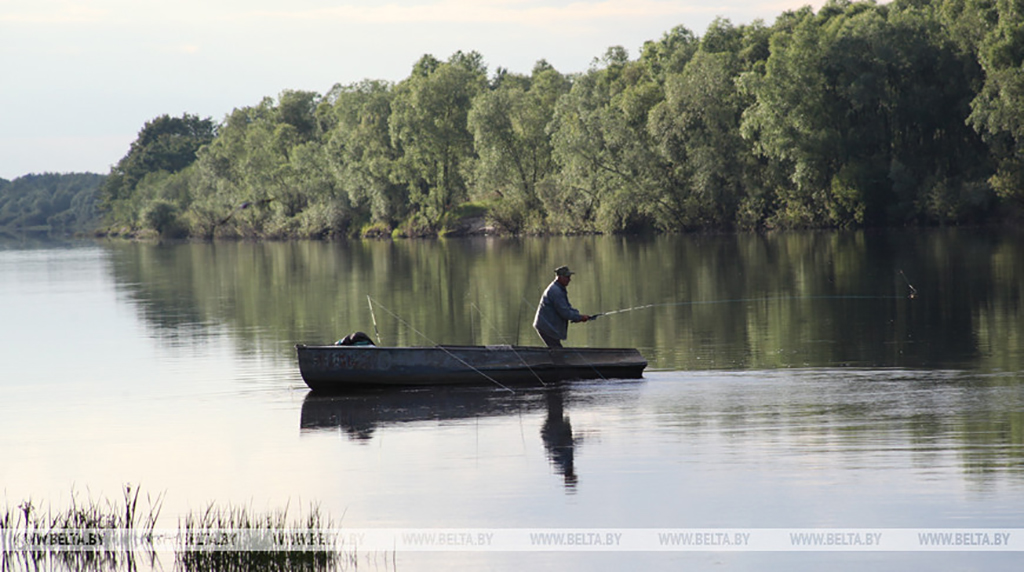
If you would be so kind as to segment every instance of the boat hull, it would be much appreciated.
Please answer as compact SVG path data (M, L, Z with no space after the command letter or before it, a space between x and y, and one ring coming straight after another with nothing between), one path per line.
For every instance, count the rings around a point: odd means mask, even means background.
M310 346L301 344L296 346L300 371L305 383L314 391L336 391L348 388L378 386L408 386L497 383L504 384L537 384L569 380L612 378L629 379L641 377L647 362L636 349L569 348L553 349L537 347L485 346L388 347L368 346Z

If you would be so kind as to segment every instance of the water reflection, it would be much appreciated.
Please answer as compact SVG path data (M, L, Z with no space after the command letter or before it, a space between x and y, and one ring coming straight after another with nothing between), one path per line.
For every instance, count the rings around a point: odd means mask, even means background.
M336 553L308 552L273 552L217 550L204 552L194 551L176 551L172 556L145 550L80 550L55 547L48 550L25 551L9 550L0 550L0 569L4 572L129 572L174 570L184 572L275 572L285 570L289 572L333 572L356 569L352 562L360 562L356 556L340 551ZM393 569L388 564L373 566L374 562L368 559L364 565L368 570ZM170 560L173 564L165 565L165 560Z
M0 569L4 572L37 572L41 571L82 572L136 572L142 570L164 570L160 557L155 553L147 551L115 551L63 550L55 548L47 551L40 550L29 552L25 551L5 550L0 551Z
M652 238L586 237L515 240L485 239L342 243L108 244L115 281L147 321L168 336L203 336L202 329L226 328L245 350L268 350L290 359L292 343L330 343L348 332L373 329L367 294L389 311L377 317L385 345L486 344L539 344L530 325L534 305L557 263L569 263L580 272L572 284L572 302L584 312L608 312L642 305L646 308L570 328L569 346L638 347L656 369L769 369L781 367L961 367L1024 371L1024 304L1024 245L1014 234L948 229L916 232L789 233L776 235L670 236Z
M563 476L566 489L571 492L575 490L578 480L574 467L574 456L579 439L573 435L570 419L565 412L565 390L562 386L549 389L546 393L547 414L541 430L541 434L549 459L555 467L557 472Z
M961 472L977 491L995 486L1011 474L1017 480L1024 471L1024 380L1018 375L984 375L961 371L878 369L811 369L698 374L686 393L666 384L650 383L649 401L660 435L682 434L694 442L726 437L729 445L743 451L774 450L801 458L815 471L836 462L845 470L897 471L909 464L923 473L945 478L953 471Z
M571 389L563 383L532 391L522 390L513 393L489 388L471 387L443 387L424 389L381 389L342 394L324 395L309 392L302 403L300 425L302 431L325 430L340 430L352 441L370 441L379 429L391 426L431 421L440 423L492 417L520 415L545 409L546 415L539 431L548 457L557 474L563 477L567 492L575 491L578 480L574 465L574 457L582 438L574 435L566 405Z

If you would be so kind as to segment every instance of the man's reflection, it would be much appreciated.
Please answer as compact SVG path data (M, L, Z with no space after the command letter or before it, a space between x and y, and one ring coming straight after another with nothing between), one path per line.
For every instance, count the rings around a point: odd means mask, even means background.
M578 479L574 471L574 449L576 442L573 436L571 424L568 416L564 412L565 390L561 387L549 388L546 393L547 416L541 430L541 435L549 458L559 474L563 475L566 489L570 492L575 492Z

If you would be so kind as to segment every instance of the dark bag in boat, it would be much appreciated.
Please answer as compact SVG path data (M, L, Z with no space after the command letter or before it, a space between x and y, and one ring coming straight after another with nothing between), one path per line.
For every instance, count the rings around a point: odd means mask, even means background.
M348 335L344 338L336 342L335 345L346 346L371 346L375 345L369 336L363 332L355 332Z

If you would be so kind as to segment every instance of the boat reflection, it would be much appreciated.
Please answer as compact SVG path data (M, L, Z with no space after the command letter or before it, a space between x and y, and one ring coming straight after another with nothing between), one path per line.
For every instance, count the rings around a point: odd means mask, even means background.
M595 395L585 389L575 394L573 386L559 384L533 390L523 390L513 393L486 387L438 387L426 389L385 389L333 395L307 394L301 406L300 431L340 430L350 439L358 441L370 440L379 429L417 422L438 422L486 417L519 415L546 410L546 415L539 431L548 458L557 473L564 478L564 485L569 492L574 491L578 480L574 465L576 451L583 439L574 434L567 408L569 402L587 402L610 394L602 393Z

